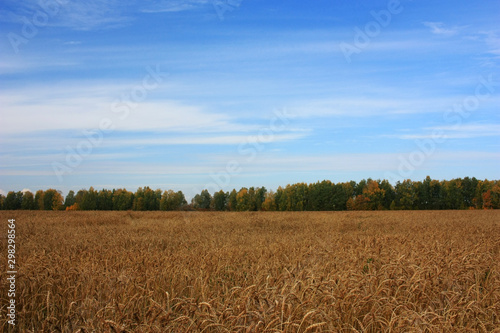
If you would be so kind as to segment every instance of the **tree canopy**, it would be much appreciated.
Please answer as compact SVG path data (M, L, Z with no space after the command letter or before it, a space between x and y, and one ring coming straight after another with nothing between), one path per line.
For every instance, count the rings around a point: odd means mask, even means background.
M60 191L54 189L40 190L34 194L29 191L9 191L6 196L0 195L0 209L7 210L132 210L143 211L204 210L227 211L330 211L353 210L422 210L463 209L500 209L500 181L480 180L468 177L449 180L434 180L428 176L422 181L413 181L409 179L397 183L393 186L386 180L364 179L357 183L353 181L340 183L334 183L328 180L309 184L303 183L290 184L275 191L269 191L264 187L246 187L228 192L221 190L211 195L207 189L195 195L189 205L182 191L166 190L154 190L148 187L138 188L135 193L122 189L103 189L98 191L93 188L79 190L77 193L70 191L64 199Z

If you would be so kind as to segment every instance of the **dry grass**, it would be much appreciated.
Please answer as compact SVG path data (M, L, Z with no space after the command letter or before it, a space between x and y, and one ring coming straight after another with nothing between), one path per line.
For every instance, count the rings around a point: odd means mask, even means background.
M257 213L63 212L3 212L1 232L5 236L7 218L17 218L17 253L18 259L17 296L18 330L24 332L345 332L492 332L500 325L500 211L433 211ZM2 267L0 287L1 310L0 331L8 332L5 316L7 297L5 269L7 251L6 240L2 237L0 262Z

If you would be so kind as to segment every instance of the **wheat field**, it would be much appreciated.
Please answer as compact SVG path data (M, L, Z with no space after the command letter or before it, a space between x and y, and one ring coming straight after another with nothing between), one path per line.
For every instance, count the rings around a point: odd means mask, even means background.
M500 332L500 211L397 211L363 212L251 212L244 213L184 212L66 212L1 211L2 226L0 299L1 303L0 331L25 332L477 332ZM16 218L16 255L17 270L16 287L17 315L15 329L7 323L6 314L8 284L6 278L7 246L7 219Z

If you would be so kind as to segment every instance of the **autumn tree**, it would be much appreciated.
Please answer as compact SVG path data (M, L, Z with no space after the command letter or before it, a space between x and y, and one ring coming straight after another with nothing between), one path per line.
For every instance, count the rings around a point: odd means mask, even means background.
M500 209L500 181L495 181L491 191L492 191L492 200L491 198L492 208L495 209Z
M500 209L500 185L499 181L490 181L486 180L481 182L479 186L480 186L479 190L481 194L481 203L480 208L485 209Z
M275 193L272 191L268 191L270 192L266 192L264 201L261 206L261 210L266 211L276 211L277 207L276 208L275 197Z
M274 192L268 192L265 187L233 189L230 193L219 191L212 197L206 189L192 199L193 208L204 210L256 211L261 210L295 211L312 210L363 210L386 209L496 209L500 208L500 182L466 177L441 181L432 179L428 176L422 181L412 181L408 179L393 186L386 180L363 180L358 183L354 181L335 184L328 180L309 184L304 183L288 184L285 188L280 187ZM182 192L154 190L148 187L139 188L135 194L124 189L112 190L103 189L97 193L91 186L89 190L82 189L76 193L70 190L64 201L60 192L53 189L37 191L35 195L28 191L11 191L5 196L0 195L0 209L22 209L57 210L65 207L71 210L79 209L84 210L176 210L187 204Z
M380 188L379 181L371 180L373 179L368 179L365 187L362 192L362 196L366 199L366 208L373 210L380 210L384 209L385 199L385 190Z
M236 200L237 202L236 206L236 210L239 211L246 211L250 210L250 196L247 188L244 187L240 189L241 190L237 193Z
M62 195L61 192L54 189L49 189L44 192L43 201L44 209L47 210L62 210L64 207L63 202L64 204L64 200Z
M160 210L165 211L167 211L180 210L183 206L187 204L187 202L184 195L181 191L175 192L173 190L169 190L164 192L161 198L160 205Z
M368 210L372 209L372 205L369 198L362 194L353 198L353 197L349 198L346 204L347 209L350 210Z
M121 211L128 210L132 209L134 197L133 193L128 191L125 189L118 189L113 191L113 196L112 200L113 206L113 210Z

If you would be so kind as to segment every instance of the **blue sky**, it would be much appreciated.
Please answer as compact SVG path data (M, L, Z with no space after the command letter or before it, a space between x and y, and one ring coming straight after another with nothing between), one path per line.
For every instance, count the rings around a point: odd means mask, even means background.
M45 2L4 0L0 17L0 194L10 190L55 188L65 192L87 188L126 188L133 191L142 186L183 191L189 198L204 188L228 190L245 186L266 186L269 190L290 183L328 179L338 182L367 178L396 180L432 178L443 179L471 176L490 179L499 179L500 151L500 30L497 23L500 12L499 1L311 1L201 0L177 1L85 1L49 0Z

